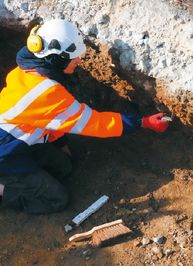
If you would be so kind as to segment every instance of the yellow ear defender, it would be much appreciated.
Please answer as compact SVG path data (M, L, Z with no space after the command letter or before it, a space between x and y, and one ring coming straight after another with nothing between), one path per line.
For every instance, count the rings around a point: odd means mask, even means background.
M40 36L38 35L37 34L37 30L42 26L40 25L36 25L31 31L29 37L27 39L27 47L29 51L33 53L37 53L41 51L43 47L43 42Z

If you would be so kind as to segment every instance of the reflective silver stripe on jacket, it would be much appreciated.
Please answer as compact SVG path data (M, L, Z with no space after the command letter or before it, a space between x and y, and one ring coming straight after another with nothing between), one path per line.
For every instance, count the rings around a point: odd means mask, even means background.
M31 103L43 93L51 87L59 83L55 81L50 79L46 79L33 88L25 95L11 108L0 116L0 119L5 118L3 119L8 119L10 120L14 118L24 111Z
M82 113L80 118L69 132L70 133L74 134L78 134L81 133L84 128L88 122L92 114L92 109L86 105L85 106L85 107Z
M46 129L53 130L57 130L61 125L62 124L71 117L77 113L79 113L77 112L81 109L81 105L76 99L68 108L68 109L56 116L52 121L47 124Z
M8 123L1 124L0 122L0 128L11 134L14 137L18 139L23 141L29 145L35 144L38 143L42 143L44 142L44 138L39 139L43 133L46 130L37 128L39 129L34 130L34 132L30 134L25 132L16 126Z

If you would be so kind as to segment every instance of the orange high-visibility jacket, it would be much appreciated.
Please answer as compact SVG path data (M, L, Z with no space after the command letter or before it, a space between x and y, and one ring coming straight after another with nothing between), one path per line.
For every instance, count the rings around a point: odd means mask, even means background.
M6 80L7 85L2 91L0 95L0 129L12 135L14 138L24 142L29 145L31 145L44 142L46 137L49 141L53 141L60 137L66 133L78 134L80 135L100 137L104 138L109 137L119 136L122 134L123 126L121 116L121 114L113 112L99 112L90 108L89 106L83 103L79 103L67 90L66 88L56 81L45 77L28 73L18 67L17 67L9 73Z

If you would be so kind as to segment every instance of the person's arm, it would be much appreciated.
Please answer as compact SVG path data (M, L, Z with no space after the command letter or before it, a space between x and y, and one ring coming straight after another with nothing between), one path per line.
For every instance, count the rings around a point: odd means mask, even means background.
M102 138L120 136L126 131L130 132L142 126L148 128L155 129L153 126L154 122L167 125L167 122L164 122L157 118L155 119L150 119L148 124L146 119L140 116L136 116L131 114L124 114L113 112L99 112L94 110L84 103L79 103L61 84L52 82L52 87L42 91L30 104L26 104L25 109L9 121L14 124L18 124L22 130L27 132L33 128L36 129L41 129L37 133L42 130L44 135L49 133L51 134L49 140L53 141L62 136L63 134L68 133L83 135L88 136L100 137ZM45 79L44 83L47 82Z
M62 134L67 133L77 134L86 136L103 137L101 138L120 136L122 133L123 127L121 115L120 113L112 112L99 112L91 108L87 105L83 103L79 103L63 86L57 85L56 87L49 90L43 97L48 100L39 99L38 108L37 112L42 112L44 119L40 119L35 122L36 127L43 127L51 133L53 140L55 136L61 137Z
M57 88L50 90L45 97L49 100L41 103L39 108L43 108L41 109L46 111L44 111L44 117L46 112L48 114L47 121L45 128L51 132L50 141L52 141L60 137L65 133L79 134L79 135L99 137L103 138L120 136L125 133L130 133L141 127L148 128L157 132L164 132L168 126L168 122L160 120L164 114L156 114L151 116L145 117L140 115L136 115L129 113L124 114L113 112L99 112L91 108L87 105L83 103L79 103L63 86L57 84ZM36 126L41 126L36 121Z

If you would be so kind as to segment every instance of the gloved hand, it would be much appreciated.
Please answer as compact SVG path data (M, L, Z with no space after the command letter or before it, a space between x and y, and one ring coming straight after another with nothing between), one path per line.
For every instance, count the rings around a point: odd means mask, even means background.
M159 114L155 114L151 116L146 117L142 117L142 125L140 125L144 128L147 128L153 130L153 131L163 133L168 128L169 124L169 122L167 121L162 121L161 118L165 115L162 113L157 113Z

